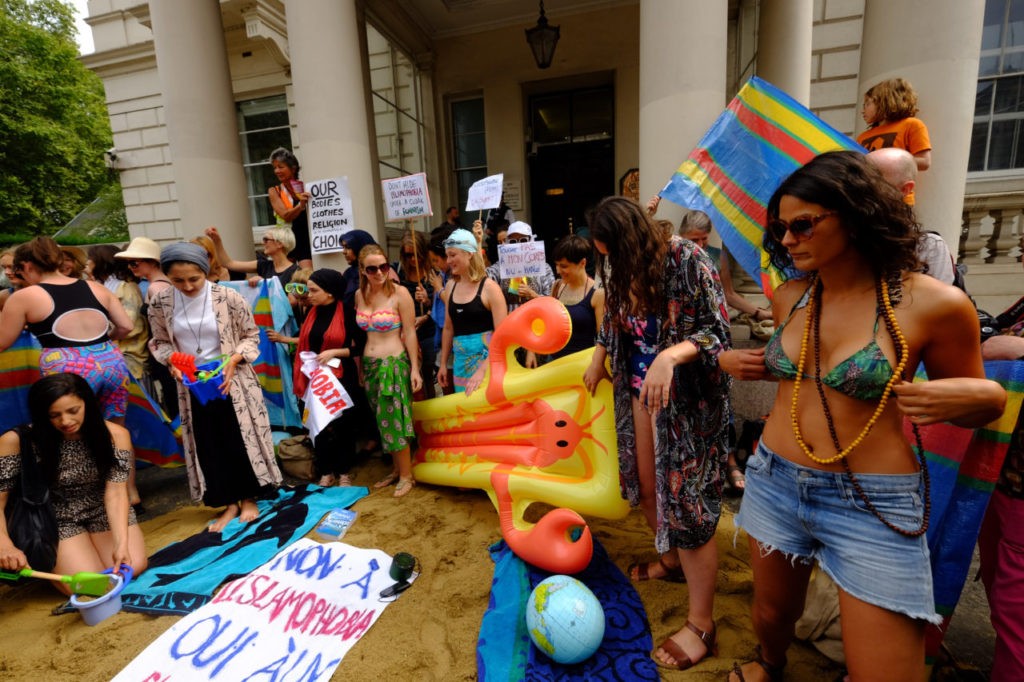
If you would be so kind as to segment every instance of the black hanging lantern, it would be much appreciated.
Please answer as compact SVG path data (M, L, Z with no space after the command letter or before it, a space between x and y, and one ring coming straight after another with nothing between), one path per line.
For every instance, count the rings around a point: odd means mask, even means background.
M547 69L551 64L556 46L560 36L560 26L549 26L544 10L543 0L540 0L540 14L536 26L525 30L527 41L530 47L537 65L541 69Z

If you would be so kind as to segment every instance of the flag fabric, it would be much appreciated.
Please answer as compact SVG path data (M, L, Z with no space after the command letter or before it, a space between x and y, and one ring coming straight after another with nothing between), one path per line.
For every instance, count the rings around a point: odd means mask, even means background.
M289 299L277 277L262 280L258 287L252 287L245 281L220 282L220 285L230 287L242 295L252 307L255 322L260 329L259 356L253 366L258 376L267 406L270 424L285 428L302 426L302 420L293 391L292 372L292 360L285 345L270 341L266 331L274 330L289 336L297 335L297 327Z
M822 152L840 150L865 151L855 141L834 129L788 95L760 78L754 77L745 84L661 191L660 196L686 207L707 213L732 256L768 295L786 278L770 265L762 244L768 201L781 182L795 170Z
M176 419L172 422L135 379L130 378L129 395L125 417L125 427L129 430L137 461L164 467L176 467L184 465L180 441L180 421ZM0 433L31 421L28 409L28 392L32 384L40 378L39 361L41 347L33 335L24 329L13 345L0 354Z
M927 537L930 551L936 612L943 617L942 625L927 628L926 653L929 662L934 661L968 575L981 524L1010 443L1024 399L1024 361L990 361L985 363L986 377L1001 384L1007 392L1007 405L1001 417L982 428L971 430L944 423L920 428L928 464L931 484L931 517ZM910 424L905 422L905 432L910 443L914 442Z

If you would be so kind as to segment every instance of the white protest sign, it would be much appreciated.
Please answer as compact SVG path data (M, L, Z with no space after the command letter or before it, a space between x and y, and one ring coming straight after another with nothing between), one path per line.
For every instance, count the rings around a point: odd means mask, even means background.
M305 185L311 196L307 206L308 221L310 230L312 251L315 255L342 251L342 235L354 227L351 195L349 190L347 176L310 182Z
M303 424L308 428L310 438L315 439L319 432L354 403L344 387L328 368L319 364L316 353L311 351L302 351L299 358L302 373L308 377L309 381L304 398Z
M304 537L249 574L224 586L211 602L181 619L151 644L114 678L115 682L151 682L223 680L327 680L353 645L366 633L389 603L380 599L379 592L396 582L389 577L390 556L379 550L363 549L337 542L322 544Z
M502 196L503 174L497 174L477 181L469 188L466 211L479 210L486 210L499 206Z
M432 215L432 213L425 172L381 181L386 208L387 220L403 220Z
M534 241L519 243L498 245L499 265L499 273L502 280L517 277L541 276L547 272L545 257L545 250L543 241Z

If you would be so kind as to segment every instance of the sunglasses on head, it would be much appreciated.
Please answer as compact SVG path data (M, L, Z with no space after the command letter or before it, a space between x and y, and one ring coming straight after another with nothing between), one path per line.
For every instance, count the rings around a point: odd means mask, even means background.
M787 231L791 233L797 240L802 241L812 238L814 226L827 218L838 215L837 211L831 211L814 216L807 215L799 217L787 222L781 219L775 219L769 222L767 226L768 233L774 240L781 242L784 238Z
M378 270L382 274L387 274L390 270L391 265L385 262L385 263L378 265L370 265L364 266L364 271L370 275L374 275L378 273Z
M287 293L300 296L308 294L308 286L304 283L293 283L295 282L286 284L284 288Z

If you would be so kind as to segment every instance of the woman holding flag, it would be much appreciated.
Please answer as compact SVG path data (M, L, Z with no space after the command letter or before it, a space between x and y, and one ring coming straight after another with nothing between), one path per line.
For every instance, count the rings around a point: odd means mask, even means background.
M746 463L747 490L736 524L748 532L754 580L753 626L760 643L756 659L733 670L730 681L781 680L795 624L803 610L813 560L837 583L846 660L851 679L923 680L925 624L942 620L935 611L927 539L931 500L920 436L912 445L903 435L904 416L916 427L946 421L973 429L1001 415L1006 392L983 376L976 312L964 293L919 272L915 250L919 231L911 210L861 153L844 151L821 154L784 180L769 202L764 244L775 268L800 274L774 290L774 318L782 322L764 349L721 353L721 366L739 379L777 379L780 387L758 448ZM923 361L929 381L910 383L916 367Z

